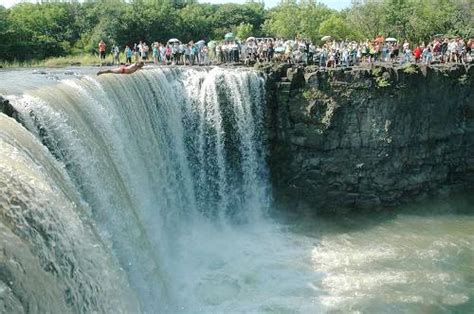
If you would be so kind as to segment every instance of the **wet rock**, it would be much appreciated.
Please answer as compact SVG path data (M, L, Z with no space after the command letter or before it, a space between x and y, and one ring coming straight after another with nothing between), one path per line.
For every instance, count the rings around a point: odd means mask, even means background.
M36 70L31 73L35 74L46 75L49 73L43 70Z
M0 96L0 112L5 114L10 117L17 118L16 110L14 108L7 99L3 98L5 97Z
M299 66L299 67L287 69L287 75L286 75L288 79L292 84L291 83L292 88L297 89L303 87L305 83L304 72L304 68Z

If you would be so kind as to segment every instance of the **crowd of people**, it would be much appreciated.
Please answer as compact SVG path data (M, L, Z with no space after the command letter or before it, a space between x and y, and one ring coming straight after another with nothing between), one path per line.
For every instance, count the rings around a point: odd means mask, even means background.
M120 64L124 59L124 63L129 64L140 62L151 62L164 65L204 65L237 63L250 64L275 61L279 62L313 64L323 67L347 67L361 64L382 63L418 63L428 65L434 63L468 63L474 60L473 50L474 46L474 39L450 38L439 35L428 43L422 43L413 46L407 41L400 42L394 38L385 38L381 35L373 40L362 42L333 40L330 36L325 36L322 40L320 45L316 45L310 41L302 39L286 40L282 39L249 37L243 42L227 36L224 41L202 41L183 43L177 39L171 39L165 44L156 41L149 46L144 42L126 46L122 53L119 47L114 45L111 49L113 64ZM106 45L102 40L99 44L100 57L105 60L106 52Z
M474 58L473 54L474 42L473 38L466 41L461 38L447 38L437 37L429 43L421 43L412 47L408 41L400 43L394 38L389 38L385 39L382 35L373 40L360 43L347 41L336 42L331 40L320 47L314 47L310 46L308 55L316 65L329 67L357 65L361 63L396 63L400 64L411 63L415 63L429 65L435 63L470 63ZM301 57L304 59L304 52Z

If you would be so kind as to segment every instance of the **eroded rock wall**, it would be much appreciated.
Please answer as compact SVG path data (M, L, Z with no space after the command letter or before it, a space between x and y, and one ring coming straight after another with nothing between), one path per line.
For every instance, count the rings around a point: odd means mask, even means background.
M452 193L474 191L474 102L472 98L473 83L472 76L474 68L461 66L432 68L411 66L402 68L340 69L329 71L282 65L267 69L268 77L271 140L270 165L277 202L295 208L308 208L325 211L359 209L377 209L400 204L407 201L448 196Z

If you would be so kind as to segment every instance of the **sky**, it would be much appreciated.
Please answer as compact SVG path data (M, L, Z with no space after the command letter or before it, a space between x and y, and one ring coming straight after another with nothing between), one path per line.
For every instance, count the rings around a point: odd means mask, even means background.
M319 2L325 3L327 5L331 8L336 9L341 9L350 6L351 0L320 0ZM244 0L199 0L199 2L218 3L243 3L246 1ZM10 6L25 0L0 0L0 5L7 7L12 7ZM266 7L270 7L274 6L280 2L280 0L264 0ZM30 2L35 2L35 0L30 0Z

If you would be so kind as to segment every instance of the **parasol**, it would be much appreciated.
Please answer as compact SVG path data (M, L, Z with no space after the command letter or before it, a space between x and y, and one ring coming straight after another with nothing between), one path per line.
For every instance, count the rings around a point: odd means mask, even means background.
M277 47L273 50L277 53L283 53L285 50L285 48L280 46L278 47Z
M233 33L231 32L228 33L224 35L226 36L224 38L227 40L233 40L235 37Z

